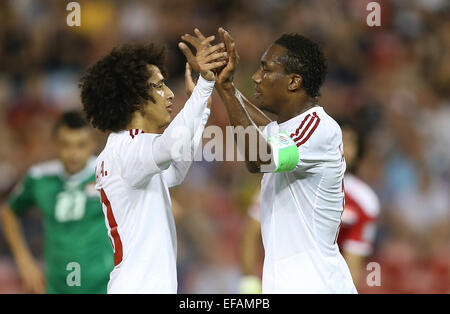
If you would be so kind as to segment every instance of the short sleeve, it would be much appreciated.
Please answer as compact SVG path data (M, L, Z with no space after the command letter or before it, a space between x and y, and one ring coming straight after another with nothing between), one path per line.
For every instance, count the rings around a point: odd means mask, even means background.
M20 214L24 212L34 205L35 205L34 193L33 188L34 184L34 180L28 173L16 186L10 195L8 199L8 204L15 214Z
M305 116L293 129L289 130L290 137L292 138L298 148L299 158L296 170L301 170L306 171L321 163L328 161L341 161L340 146L342 143L342 138L339 127L335 125L330 125L326 119L315 112L312 112Z
M263 136L267 139L279 132L279 126L276 121L273 121L266 125L262 131Z

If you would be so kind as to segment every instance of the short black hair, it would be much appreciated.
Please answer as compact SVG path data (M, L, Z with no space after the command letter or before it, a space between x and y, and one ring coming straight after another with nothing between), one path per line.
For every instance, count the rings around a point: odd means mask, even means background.
M279 60L284 66L286 73L295 73L301 76L303 80L302 85L309 97L317 97L320 95L319 91L325 79L327 72L327 61L319 45L313 41L301 35L294 33L284 34L274 42L279 45L287 49L287 55L281 56Z
M132 119L132 113L141 109L148 100L155 101L151 95L152 86L147 83L152 74L147 65L154 65L158 67L164 77L168 77L165 65L167 50L165 46L152 43L141 44L136 43L132 44L126 44L116 47L106 56L90 67L80 81L81 99L88 121L95 127L103 131L122 131Z
M89 123L86 120L83 115L80 111L66 111L68 112L64 112L61 116L56 122L54 126L53 131L54 135L56 135L59 129L63 126L64 126L70 129L79 129L87 127L89 127Z

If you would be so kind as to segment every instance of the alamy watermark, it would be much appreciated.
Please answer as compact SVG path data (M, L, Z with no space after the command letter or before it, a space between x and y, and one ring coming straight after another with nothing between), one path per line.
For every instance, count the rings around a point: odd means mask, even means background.
M367 4L366 10L371 12L367 15L366 22L369 27L377 26L381 26L381 8L379 3L374 1Z
M68 274L66 277L66 282L67 286L71 287L76 286L81 286L81 267L79 263L75 262L71 262L67 264L66 269L66 270L70 272Z
M71 2L67 4L66 9L66 10L71 12L67 15L66 22L69 27L77 26L81 26L81 8L79 3L77 2Z
M366 282L367 286L372 287L377 286L377 287L381 286L381 267L379 263L375 262L371 262L367 264L366 269L369 273L366 278Z
M78 26L77 27L81 26L81 5L77 2L73 1L66 4L66 10L70 12L67 16L66 21L67 25L70 27ZM367 3L366 10L369 12L366 18L367 25L371 27L376 26L381 26L381 7L379 3L375 1Z
M225 130L215 125L205 127L200 139L194 137L194 141L197 141L199 147L193 147L192 134L191 130L184 126L179 126L173 129L169 135L172 139L170 149L171 158L175 161L240 161L261 162L261 170L266 166L270 169L272 158L272 154L268 147L267 140L262 131L264 127L257 128L253 126L246 127L238 126L226 126Z

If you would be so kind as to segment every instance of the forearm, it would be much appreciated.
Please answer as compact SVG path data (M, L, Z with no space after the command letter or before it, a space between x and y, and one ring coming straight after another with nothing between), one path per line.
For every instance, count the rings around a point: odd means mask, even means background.
M203 114L199 125L196 131L190 147L190 154L181 160L173 162L169 168L163 173L164 180L165 180L169 187L173 187L179 185L184 179L194 159L201 142L203 132L208 119L210 114L210 109L206 108Z
M238 91L237 92L241 94L241 98L249 115L254 122L258 127L266 126L268 124L273 121L265 114L265 113L253 104L244 96Z
M200 123L194 135L194 137L191 144L191 148L192 160L195 156L195 152L196 153L202 141L202 137L205 127L210 115L210 109L206 108L203 113L201 118Z
M225 105L230 120L230 124L234 126L241 126L245 128L250 126L255 127L257 126L253 121L247 109L242 97L237 97L242 95L239 92L231 82L226 84L217 84L216 89L218 93Z
M237 89L231 83L224 85L217 85L216 89L225 105L232 126L237 127L241 126L245 130L245 134L249 134L251 140L253 134L253 139L256 143L250 143L250 140L245 139L244 143L238 140L236 133L235 135L235 140L239 150L244 153L246 164L250 172L259 172L262 164L270 163L270 160L262 160L259 152L262 151L270 153L270 148L267 143L258 126L251 117L243 97ZM250 157L255 155L256 152L256 159ZM251 111L256 112L252 106Z
M24 233L18 218L7 204L1 210L1 223L5 238L17 262L24 258L29 259L33 258L31 253L26 243Z
M205 111L208 100L214 88L214 82L200 78L192 94L181 111L169 125L162 135L157 138L154 143L155 161L158 165L162 165L172 162L174 159L174 150L176 150L175 144L184 148L184 147L188 146L190 147L198 127L201 122L202 115Z

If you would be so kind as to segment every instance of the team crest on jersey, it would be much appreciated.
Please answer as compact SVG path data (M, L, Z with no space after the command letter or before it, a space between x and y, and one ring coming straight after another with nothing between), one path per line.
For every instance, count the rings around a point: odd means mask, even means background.
M269 137L269 142L273 143L274 144L280 149L282 149L296 144L293 141L286 132L282 131L281 132L276 134L270 138Z
M85 187L85 192L88 197L99 197L99 193L96 189L95 187L95 183L93 182L89 182Z
M282 144L287 145L289 144L289 141L287 137L283 135L280 134L279 136L279 140Z

